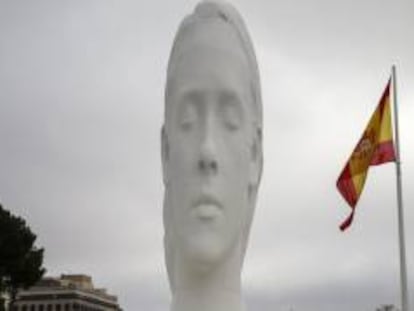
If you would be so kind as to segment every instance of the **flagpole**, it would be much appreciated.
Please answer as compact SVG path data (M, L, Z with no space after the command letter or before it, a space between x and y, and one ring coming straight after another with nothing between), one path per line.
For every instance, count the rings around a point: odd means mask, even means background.
M393 97L394 115L395 138L396 164L397 201L398 205L399 243L400 265L401 296L401 305L402 311L409 311L408 306L407 274L405 248L404 225L403 203L402 194L401 169L400 153L399 134L398 114L397 95L397 88L396 67L394 64L392 67Z

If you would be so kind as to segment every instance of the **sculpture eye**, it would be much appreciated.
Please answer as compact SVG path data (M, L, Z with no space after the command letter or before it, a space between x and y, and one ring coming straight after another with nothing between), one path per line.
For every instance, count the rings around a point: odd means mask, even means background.
M242 116L241 105L239 101L233 96L227 95L223 97L221 104L222 109L221 113L224 126L231 131L235 131L239 129L242 124Z
M195 105L190 101L186 101L182 106L182 107L179 118L179 126L180 126L182 130L187 131L191 130L197 119L197 113Z

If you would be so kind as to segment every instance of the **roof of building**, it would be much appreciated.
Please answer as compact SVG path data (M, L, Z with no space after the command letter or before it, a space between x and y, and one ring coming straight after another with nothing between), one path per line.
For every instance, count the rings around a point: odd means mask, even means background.
M20 300L25 300L31 297L40 295L44 297L50 294L57 295L64 294L68 295L68 292L75 292L79 295L92 298L92 296L108 303L117 304L117 296L108 294L106 288L95 288L93 284L92 279L90 276L82 274L63 274L59 277L45 277L33 286L27 290L20 291L18 295Z

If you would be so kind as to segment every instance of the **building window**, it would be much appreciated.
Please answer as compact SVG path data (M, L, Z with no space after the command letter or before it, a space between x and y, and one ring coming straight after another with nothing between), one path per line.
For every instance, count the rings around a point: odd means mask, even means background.
M27 311L27 306L25 305L22 306L22 311Z
M35 306L36 305L32 304L30 306L30 311L35 311Z
M66 303L64 306L64 310L67 311L69 311L70 307L69 303Z
M75 310L79 310L79 304L78 303L74 303L73 305L73 309Z
M47 311L52 311L52 304L47 304Z
M38 310L40 311L44 311L44 306L45 305L41 304L38 306Z
M57 311L61 311L61 305L60 304L56 304L55 306L55 310Z

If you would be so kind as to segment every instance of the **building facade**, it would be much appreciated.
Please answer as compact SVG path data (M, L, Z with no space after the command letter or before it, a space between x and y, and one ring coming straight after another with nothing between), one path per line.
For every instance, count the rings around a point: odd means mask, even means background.
M5 293L0 292L0 311L5 311L9 310L7 308L10 300L8 295L9 294Z
M105 289L94 288L91 277L86 275L62 275L58 278L54 278L50 277L44 278L34 286L27 290L23 290L19 291L16 301L13 307L13 311L122 311L118 304L117 297L113 295L109 295Z

